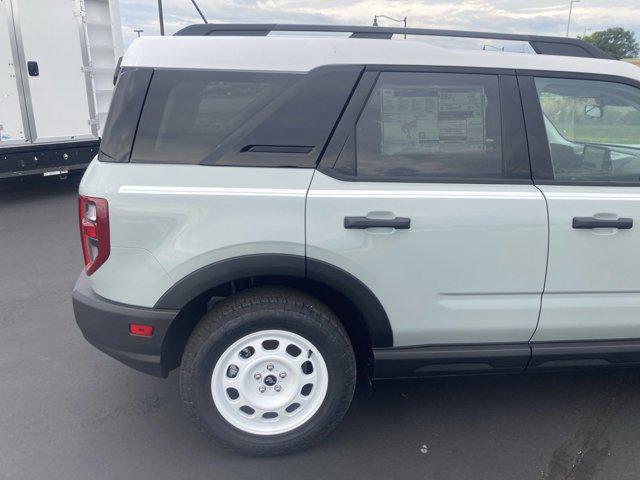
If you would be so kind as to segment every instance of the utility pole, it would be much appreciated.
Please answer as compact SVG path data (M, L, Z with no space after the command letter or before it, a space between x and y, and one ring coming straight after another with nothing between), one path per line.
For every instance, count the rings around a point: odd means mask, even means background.
M570 0L570 6L568 19L566 33L566 37L569 37L570 28L572 12L572 8L574 3L578 3L582 0Z
M163 0L158 0L158 11L159 15L160 31L160 35L163 36L165 35L164 24L162 1Z
M137 32L137 37L140 38L142 32L143 34L144 30L142 29L135 29L133 30L136 34Z

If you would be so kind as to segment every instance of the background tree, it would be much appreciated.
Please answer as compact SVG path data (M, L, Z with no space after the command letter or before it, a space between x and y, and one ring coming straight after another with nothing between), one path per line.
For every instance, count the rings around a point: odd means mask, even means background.
M595 32L592 34L581 37L579 37L604 51L616 59L637 57L640 53L640 46L635 38L634 32L625 29L621 27L617 27Z

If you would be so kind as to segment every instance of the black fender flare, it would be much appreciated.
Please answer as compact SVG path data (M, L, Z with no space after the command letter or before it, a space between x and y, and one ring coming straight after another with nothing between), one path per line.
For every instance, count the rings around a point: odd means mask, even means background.
M372 291L353 275L338 267L323 261L302 256L285 254L253 254L226 259L203 267L187 275L174 284L153 306L158 309L180 310L192 300L211 289L232 281L255 276L284 276L310 280L325 285L347 297L362 313L369 330L370 337L373 348L393 347L393 334L388 317L381 303Z

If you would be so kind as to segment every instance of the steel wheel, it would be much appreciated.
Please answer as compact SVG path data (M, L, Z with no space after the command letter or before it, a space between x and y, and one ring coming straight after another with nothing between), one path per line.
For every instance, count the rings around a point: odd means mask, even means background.
M291 431L302 425L316 413L325 399L329 380L326 363L318 349L310 342L301 336L285 330L266 330L249 334L234 343L225 350L217 361L211 377L211 393L215 404L222 417L233 426L245 432L258 435L276 435Z

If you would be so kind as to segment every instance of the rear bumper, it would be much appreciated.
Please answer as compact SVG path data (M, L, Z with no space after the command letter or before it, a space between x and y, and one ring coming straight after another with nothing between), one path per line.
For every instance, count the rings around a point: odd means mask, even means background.
M83 272L77 280L72 296L74 312L77 324L88 342L114 358L135 369L155 376L166 377L169 372L163 364L162 348L165 337L172 322L178 314L178 310L164 310L124 305L102 298L92 290L87 276ZM148 338L129 335L129 327L130 322L154 326L153 335Z
M98 138L89 140L80 140L43 144L30 144L10 146L0 146L0 179L38 174L64 174L69 171L86 168L94 157L98 154L99 142Z

